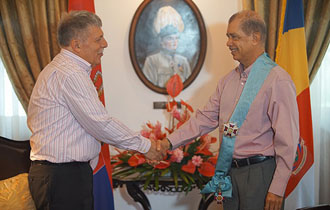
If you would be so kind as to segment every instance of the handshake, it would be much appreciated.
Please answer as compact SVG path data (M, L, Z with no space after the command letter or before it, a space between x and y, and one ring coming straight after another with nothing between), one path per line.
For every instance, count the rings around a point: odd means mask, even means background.
M148 152L144 154L147 159L147 162L152 163L156 163L156 164L160 161L166 156L167 152L171 147L171 144L167 138L165 138L162 140L151 141L151 146Z

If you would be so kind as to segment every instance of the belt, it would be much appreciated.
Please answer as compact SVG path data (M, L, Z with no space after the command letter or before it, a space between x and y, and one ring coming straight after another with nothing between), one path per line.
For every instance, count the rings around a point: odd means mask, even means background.
M35 160L31 162L31 164L36 165L44 165L59 166L63 166L78 165L89 164L89 162L79 162L77 161L73 162L57 163L50 162L46 160Z
M259 156L254 156L242 159L233 159L232 162L231 167L234 168L238 168L246 166L255 164L260 163L266 160L274 158L273 156L263 156L257 155Z

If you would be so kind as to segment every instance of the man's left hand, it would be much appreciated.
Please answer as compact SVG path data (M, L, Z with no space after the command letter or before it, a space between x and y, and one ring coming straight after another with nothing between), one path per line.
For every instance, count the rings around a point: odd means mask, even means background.
M265 208L263 209L268 210L281 210L283 199L283 197L281 196L276 195L272 193L268 192L267 197L266 195Z

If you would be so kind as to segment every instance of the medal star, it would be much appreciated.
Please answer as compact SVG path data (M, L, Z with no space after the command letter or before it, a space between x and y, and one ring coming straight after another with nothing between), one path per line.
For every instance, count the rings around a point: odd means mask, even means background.
M229 137L233 137L237 135L238 133L238 128L236 124L234 123L225 123L224 126L224 135Z

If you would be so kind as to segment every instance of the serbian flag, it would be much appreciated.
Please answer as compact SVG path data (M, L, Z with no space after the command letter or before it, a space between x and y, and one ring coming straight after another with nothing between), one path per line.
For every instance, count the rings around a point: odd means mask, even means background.
M109 148L108 144L103 144L99 156L98 164L97 165L93 172L93 176L94 210L114 210L114 204L112 186L112 176L111 178L112 171L110 159L110 155ZM100 101L105 105L104 96L102 76L101 65L99 65L93 68L90 76L97 90ZM75 10L86 10L95 13L94 0L69 0L68 7L68 11Z
M286 209L294 209L306 206L314 205L314 191L313 187L314 179L313 162L314 164L313 143L312 118L311 113L310 98L308 69L306 47L304 25L303 0L283 0L281 16L281 23L278 44L276 51L276 62L289 73L296 87L297 101L299 112L300 137L295 160L291 176L288 183L285 194L286 199Z

